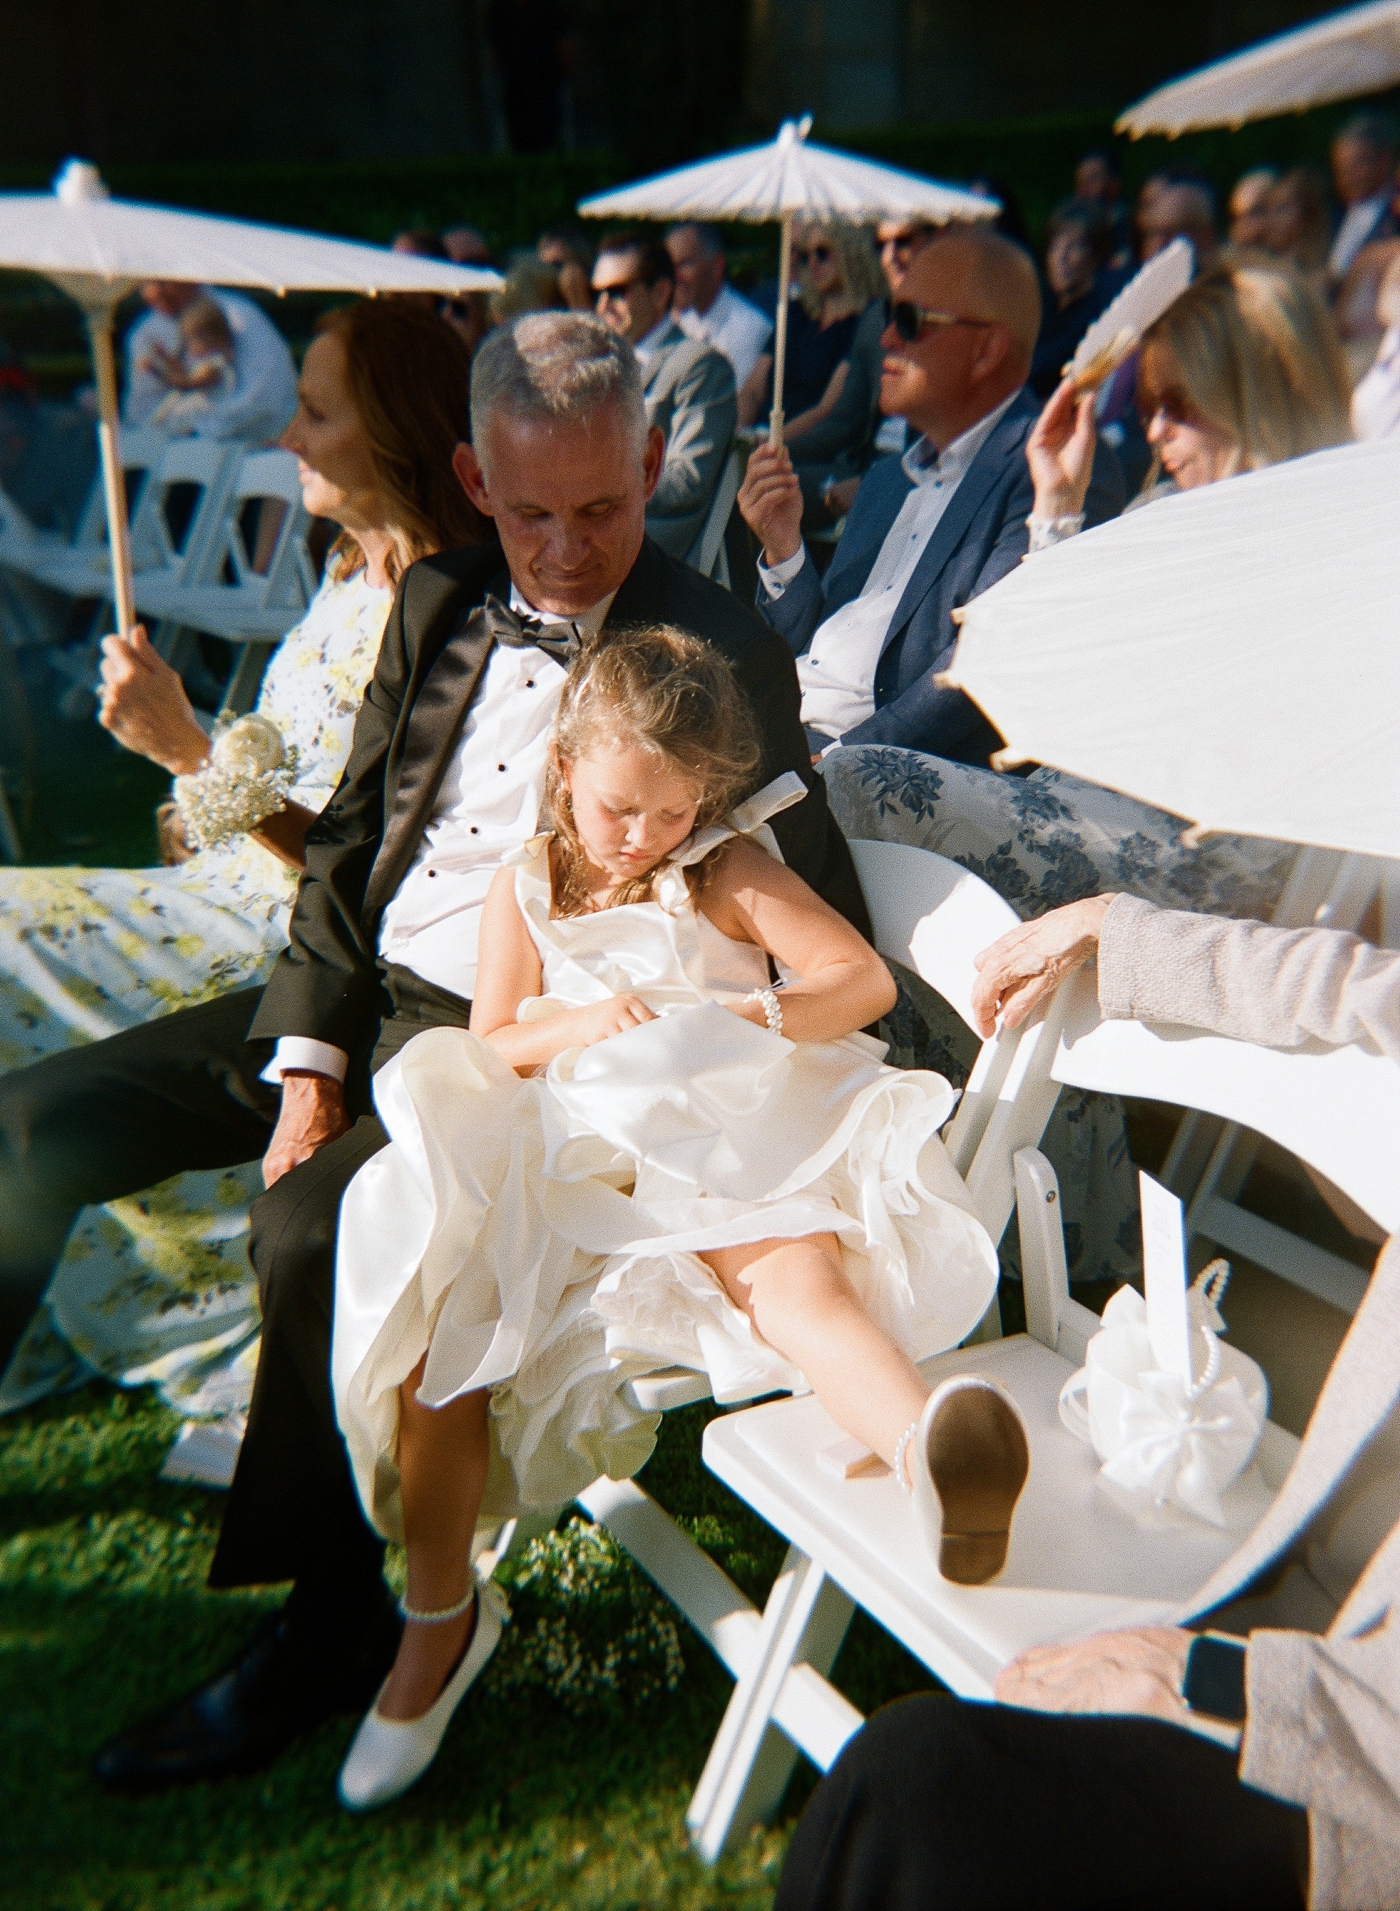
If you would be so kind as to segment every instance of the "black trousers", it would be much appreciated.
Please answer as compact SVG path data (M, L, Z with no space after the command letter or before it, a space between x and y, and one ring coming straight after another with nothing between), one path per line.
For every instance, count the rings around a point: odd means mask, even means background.
M930 1694L899 1701L876 1714L854 1738L810 1801L789 1848L773 1911L1090 1911L1303 1911L1307 1815L1240 1784L1233 1754L1186 1730L1146 1718L1051 1715Z
M341 1196L356 1171L387 1139L370 1108L369 1075L417 1033L430 1026L466 1026L470 1004L401 970L391 970L382 1025L370 1031L347 1081L347 1104L358 1117L351 1131L284 1177L252 1207L251 1252L263 1305L263 1334L249 1423L209 1578L212 1586L235 1586L293 1579L324 1588L342 1609L377 1595L383 1547L363 1518L334 1412L329 1378L335 1242ZM233 1166L264 1154L279 1110L279 1090L258 1080L271 1046L246 1040L260 992L245 989L0 1077L0 1357L24 1329L81 1207L140 1191L180 1171Z

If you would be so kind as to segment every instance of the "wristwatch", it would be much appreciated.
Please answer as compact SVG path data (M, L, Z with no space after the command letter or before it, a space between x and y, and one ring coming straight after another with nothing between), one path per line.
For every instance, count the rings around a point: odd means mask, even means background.
M1188 1652L1182 1686L1182 1697L1188 1709L1233 1724L1242 1724L1246 1717L1246 1646L1243 1641L1207 1634L1194 1638Z

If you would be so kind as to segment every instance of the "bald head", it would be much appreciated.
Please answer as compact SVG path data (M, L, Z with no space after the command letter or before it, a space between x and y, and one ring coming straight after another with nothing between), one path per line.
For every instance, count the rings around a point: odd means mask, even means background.
M880 408L889 416L901 416L940 446L947 446L1021 387L1028 376L1040 321L1040 298L1035 268L1028 254L1013 243L978 226L962 225L942 233L911 261L899 298L918 307L923 316L917 338L910 341L891 324L884 335Z
M954 283L961 297L953 309L998 323L1010 335L1012 361L1021 368L1015 382L1020 385L1028 374L1041 322L1041 297L1034 263L1025 249L984 226L968 224L951 227L938 237L928 252L928 261L941 283Z

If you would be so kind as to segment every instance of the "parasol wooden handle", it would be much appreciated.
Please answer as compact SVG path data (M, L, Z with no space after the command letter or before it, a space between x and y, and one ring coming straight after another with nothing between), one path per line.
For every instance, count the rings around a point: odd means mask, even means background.
M136 618L124 471L120 451L117 384L113 340L112 308L86 314L97 381L99 448L102 468L113 585L113 596L120 635L129 641Z
M778 297L775 320L773 387L773 402L770 412L768 443L772 449L781 449L783 445L783 403L791 265L792 213L784 213L781 227Z

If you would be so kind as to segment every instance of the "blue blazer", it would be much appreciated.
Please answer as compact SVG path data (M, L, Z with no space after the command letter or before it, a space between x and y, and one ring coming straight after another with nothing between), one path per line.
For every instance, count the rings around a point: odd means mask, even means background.
M983 767L1003 740L962 691L938 687L935 675L947 665L958 635L951 613L1008 574L1026 553L1033 491L1024 449L1041 407L1027 389L1021 390L961 480L898 605L876 674L874 715L840 738L843 744L876 743L900 745ZM861 592L882 546L912 487L897 457L877 461L864 478L824 581L810 556L779 598L771 600L760 581L757 607L799 657L808 650L821 622ZM1118 515L1126 501L1123 482L1114 451L1100 440L1084 513L1089 527Z

